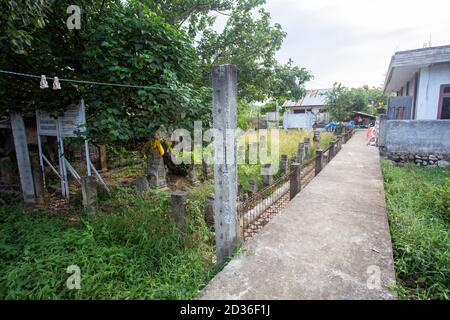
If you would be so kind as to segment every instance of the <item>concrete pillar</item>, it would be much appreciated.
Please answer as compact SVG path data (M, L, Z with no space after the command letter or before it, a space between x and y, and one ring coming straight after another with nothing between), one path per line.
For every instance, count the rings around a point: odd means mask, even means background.
M44 204L45 202L45 190L43 173L40 164L39 158L39 154L35 153L30 153L31 163L32 169L33 179L35 190L35 194L36 202L39 204Z
M378 147L383 148L385 147L386 141L387 132L386 130L387 120L387 116L385 115L380 115L379 118L379 132L378 143Z
M147 165L145 170L149 181L150 187L153 187L162 189L167 187L166 176L166 170L163 158L160 154L159 151L152 148L149 157L147 161Z
M215 140L215 198L214 207L217 263L221 264L232 254L239 243L239 221L237 211L237 166L236 135L231 136L227 135L227 130L237 130L237 68L233 65L218 65L213 67L212 72L213 106L213 125L214 129L219 131L223 138L222 141ZM223 159L222 163L218 163L218 159Z
M214 220L214 206L215 198L214 194L209 194L207 197L205 206L206 208L206 222L209 226L213 226L215 225Z
M293 163L291 166L290 187L290 199L292 200L301 190L301 164L299 163Z
M213 178L213 174L210 165L208 165L206 161L202 160L202 180L204 181L208 181L208 180Z
M336 150L335 152L335 148L336 142L335 141L331 141L330 144L329 159L330 162L335 156Z
M107 158L107 149L106 145L100 145L99 150L100 160L100 164L102 172L104 172L108 171Z
M136 188L138 193L140 194L144 194L148 192L150 188L150 186L148 180L146 176L140 176L136 178L135 183Z
M188 175L188 179L191 184L195 185L199 185L200 183L199 177L199 173L197 169L197 165L194 163L193 162L190 166L189 174Z
M280 166L281 170L285 173L288 173L289 171L289 159L288 155L281 155L281 161Z
M298 147L297 158L297 162L302 163L304 160L306 156L305 153L305 143L299 143Z
M313 139L315 148L318 149L320 149L320 132L318 131L314 131L314 137Z
M89 216L95 216L96 212L96 207L98 199L97 190L97 182L95 177L93 176L88 176L86 177L82 177L81 181L82 185L82 192L83 206Z
M22 192L25 204L29 204L32 205L36 203L35 197L34 182L32 172L27 140L25 127L23 117L17 113L13 113L10 117L11 122L11 126L13 133L14 142L20 178Z
M185 231L187 228L186 212L185 205L187 198L187 192L181 191L176 191L172 193L171 197L172 215L176 225L178 229Z
M273 184L274 181L273 176L273 175L269 173L264 175L263 176L263 182L265 186L269 186ZM266 164L265 166L264 164L265 172L272 172L272 168L271 170L272 165L270 164Z
M319 149L317 150L316 151L316 156L315 169L315 173L316 177L322 170L323 166L323 150Z
M256 180L252 179L250 180L249 181L249 192L251 195L251 196L255 195L258 191L258 188Z
M305 157L307 157L309 153L311 143L311 139L309 137L305 137L304 139L305 153Z

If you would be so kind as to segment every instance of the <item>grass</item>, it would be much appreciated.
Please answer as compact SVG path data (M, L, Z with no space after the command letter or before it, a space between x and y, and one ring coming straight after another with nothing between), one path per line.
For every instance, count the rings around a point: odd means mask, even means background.
M387 206L391 233L392 237L398 288L398 295L400 299L448 299L450 287L449 221L450 217L450 170L437 168L418 168L414 166L396 167L384 162L382 165L385 183Z
M63 217L44 212L26 213L20 205L1 206L0 211L0 299L190 299L196 296L217 271L213 263L214 249L213 234L206 225L203 215L201 199L207 192L192 195L187 203L188 230L185 234L175 228L170 214L168 194L154 191L142 196L137 195L130 189L116 188L111 196L104 199L100 205L106 212L102 212L94 219L86 219L74 224L68 224ZM66 289L66 281L69 276L66 272L69 265L78 265L81 270L81 289L72 291Z
M289 159L291 159L297 154L299 143L303 142L306 137L310 138L312 143L313 139L313 131L287 130L289 131L282 130L278 130L279 134L279 155L288 155ZM263 178L261 175L261 164L245 164L239 165L238 172L238 180L244 191L248 190L250 180L255 180L260 190L263 186ZM326 132L321 132L321 138L320 145L322 149L326 149L329 146L330 142L336 139L333 134ZM312 145L306 159L310 159L315 156L316 148ZM245 138L251 141L256 141L256 134Z

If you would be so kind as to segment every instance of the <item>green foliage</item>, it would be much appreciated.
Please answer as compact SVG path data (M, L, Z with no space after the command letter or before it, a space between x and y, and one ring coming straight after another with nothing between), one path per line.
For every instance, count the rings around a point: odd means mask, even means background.
M350 89L339 83L335 83L333 89L326 94L326 104L331 116L334 121L345 121L349 119L353 112L369 112L376 115L379 108L384 108L387 100L387 97L381 89L365 87L359 88L354 88Z
M42 28L29 30L31 45L19 54L6 41L1 44L0 68L34 74L56 75L61 77L145 86L151 89L122 88L105 86L79 85L64 83L62 91L40 90L38 81L34 79L0 76L0 93L3 97L0 106L0 114L12 111L33 111L38 108L57 112L75 102L83 95L87 103L88 121L88 133L91 139L98 142L115 142L146 141L152 137L158 129L169 129L173 126L191 128L194 119L208 122L210 117L205 99L208 91L199 85L194 88L199 73L197 56L190 39L185 32L169 24L135 0L126 2L85 0L78 4L83 8L81 30L69 31L65 23L68 16L66 12L67 4L60 1L49 1L49 13L52 17Z
M450 170L436 168L396 167L383 162L383 166L388 213L393 245L399 297L403 299L449 299L450 277L449 267L450 257L448 246L450 239L448 234L450 213Z
M188 232L184 234L175 228L170 214L168 194L155 192L142 196L137 196L127 189L117 189L112 196L101 204L102 209L106 211L95 219L84 219L79 224L67 225L62 217L41 213L24 213L20 207L0 207L0 214L0 297L11 299L190 299L197 295L202 287L208 282L215 270L212 260L214 253L210 232L205 223L198 200L192 198L188 204ZM81 290L69 291L66 287L66 268L71 265L78 265L81 270Z
M192 38L198 40L197 51L201 64L201 83L210 82L211 65L225 63L236 64L239 68L239 97L244 101L264 101L268 99L272 99L280 101L286 99L298 99L304 92L303 83L311 79L311 75L306 69L296 67L291 60L283 66L276 61L275 55L280 48L286 35L279 24L272 24L270 15L263 7L266 0L208 0L200 2L192 0L150 1L141 1L163 16L168 22L178 26L184 26ZM224 29L219 31L214 26L217 14L228 16Z

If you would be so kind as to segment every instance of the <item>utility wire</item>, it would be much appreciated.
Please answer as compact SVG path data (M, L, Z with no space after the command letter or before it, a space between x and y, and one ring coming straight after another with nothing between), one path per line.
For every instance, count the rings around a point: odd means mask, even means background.
M159 86L143 86L133 85L123 84L109 83L101 82L89 81L79 80L69 79L59 78L59 81L62 82L77 83L84 84L99 85L106 86L121 87L128 88L149 89L160 89L163 87ZM15 72L3 70L0 70L0 73L11 75L41 79L41 76L34 75L30 74Z

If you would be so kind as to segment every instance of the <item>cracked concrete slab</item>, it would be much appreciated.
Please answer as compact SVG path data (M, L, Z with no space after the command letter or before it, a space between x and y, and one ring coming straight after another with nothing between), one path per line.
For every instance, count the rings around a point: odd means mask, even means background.
M395 276L391 240L387 219L383 183L378 153L376 148L366 146L365 131L358 131L333 160L288 206L281 214L277 216L256 236L245 244L240 255L231 261L211 282L204 290L198 299L213 300L219 299L242 300L275 300L279 299L294 300L329 299L396 299L396 294L392 289L395 285Z

